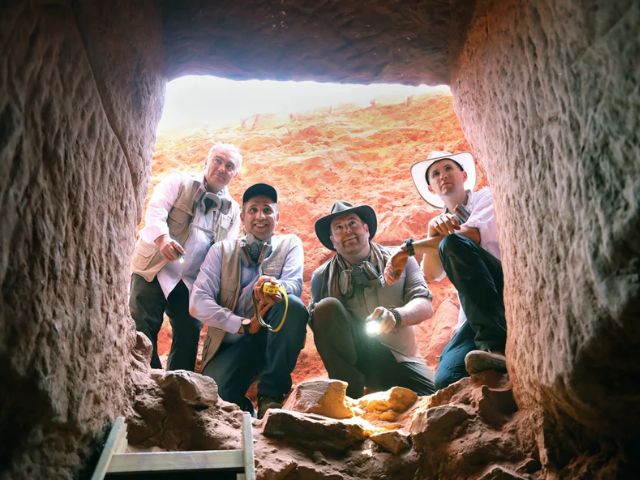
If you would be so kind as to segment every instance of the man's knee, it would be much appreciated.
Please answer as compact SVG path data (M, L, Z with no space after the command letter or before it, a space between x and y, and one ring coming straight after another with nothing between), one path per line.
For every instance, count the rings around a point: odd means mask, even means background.
M299 297L293 295L289 295L287 313L283 327L283 332L286 331L294 335L301 335L306 336L306 327L309 315L306 307ZM281 311L278 311L275 319L271 322L272 327L276 328L282 319L282 315L284 314L285 303L284 300L275 307Z
M443 256L450 257L457 257L467 253L470 249L475 247L477 248L474 242L459 234L447 235L440 243L439 248L439 252L441 259Z
M313 311L313 323L312 327L315 333L316 329L320 330L329 328L336 322L338 322L344 318L343 310L344 308L342 304L338 299L331 297L327 297L315 304Z

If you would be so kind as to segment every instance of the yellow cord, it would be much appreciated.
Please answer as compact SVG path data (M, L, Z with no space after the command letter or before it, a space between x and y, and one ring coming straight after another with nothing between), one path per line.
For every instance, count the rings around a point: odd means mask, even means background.
M275 333L279 331L282 327L284 325L288 310L288 296L286 291L284 287L280 285L277 288L277 292L280 292L284 298L285 302L285 310L281 321L277 328L273 329L270 325L263 320L259 312L259 305L258 301L254 295L252 295L252 300L256 317L256 318L261 326L266 328L270 331ZM275 286L269 283L265 282L262 286L263 290L269 293L272 293Z

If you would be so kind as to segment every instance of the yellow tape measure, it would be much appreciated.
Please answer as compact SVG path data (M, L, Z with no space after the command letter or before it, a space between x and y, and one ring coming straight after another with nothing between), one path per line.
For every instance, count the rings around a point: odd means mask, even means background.
M269 324L264 321L259 312L259 303L255 295L252 295L252 300L256 317L256 318L261 326L266 328L273 333L278 332L282 327L284 325L288 310L288 296L286 291L282 285L275 285L265 281L262 285L262 292L269 294L274 294L281 293L285 301L285 310L281 321L277 328L272 328Z

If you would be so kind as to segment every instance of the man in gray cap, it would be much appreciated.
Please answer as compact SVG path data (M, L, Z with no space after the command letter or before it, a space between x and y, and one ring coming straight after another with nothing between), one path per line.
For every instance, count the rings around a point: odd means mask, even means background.
M258 415L261 419L267 409L280 407L292 384L291 375L305 340L308 312L300 298L303 280L303 247L300 238L292 234L274 235L279 218L276 190L270 185L259 183L248 188L244 193L241 217L246 237L216 243L209 251L194 284L190 299L190 314L210 326L203 350L202 373L216 380L221 398L239 405L243 410L254 413L254 407L245 394L252 383L258 379ZM272 293L265 292L263 288L278 284L281 289Z
M387 286L381 276L393 251L371 241L377 230L377 219L374 210L368 205L356 206L344 201L338 201L332 206L331 214L321 218L315 224L315 232L321 243L337 254L314 271L311 281L311 325L316 346L330 377L348 382L347 395L353 398L362 397L365 386L369 392L384 390L397 386L408 388L422 396L434 393L434 376L419 351L413 327L433 315L432 296L415 259L409 259L407 267L398 282Z

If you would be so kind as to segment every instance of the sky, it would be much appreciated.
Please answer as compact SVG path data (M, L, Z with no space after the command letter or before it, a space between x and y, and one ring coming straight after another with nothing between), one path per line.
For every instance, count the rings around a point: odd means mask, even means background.
M216 128L231 124L234 120L246 118L258 113L291 113L350 103L368 106L371 100L379 96L411 95L437 91L450 93L448 86L431 87L424 85L414 87L395 84L384 84L364 85L290 81L286 82L256 80L236 81L210 76L185 76L172 81L167 85L165 101L162 117L158 128L160 132L186 125L203 124Z

